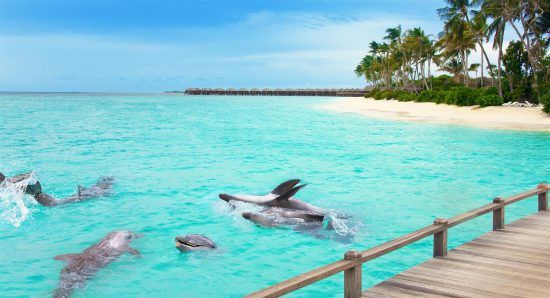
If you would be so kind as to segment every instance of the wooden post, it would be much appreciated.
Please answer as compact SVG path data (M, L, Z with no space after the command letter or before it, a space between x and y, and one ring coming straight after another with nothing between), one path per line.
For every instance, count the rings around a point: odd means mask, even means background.
M498 197L494 199L493 198L493 203L497 204L501 204L500 208L493 211L493 230L499 230L504 229L505 221L505 212L504 201L502 198Z
M439 232L435 233L434 234L433 256L436 257L445 257L447 254L447 228L445 227L445 229ZM446 226L448 224L448 220L443 218L438 218L434 221L434 225L441 225Z
M544 211L548 210L548 189L547 191L538 195L538 211ZM538 185L539 190L540 189L547 189L548 187L548 185L542 183Z
M357 263L357 265L349 269L344 272L344 298L360 298L362 289L362 263ZM352 250L345 253L344 259L349 260L357 260L361 258L361 253L354 250Z

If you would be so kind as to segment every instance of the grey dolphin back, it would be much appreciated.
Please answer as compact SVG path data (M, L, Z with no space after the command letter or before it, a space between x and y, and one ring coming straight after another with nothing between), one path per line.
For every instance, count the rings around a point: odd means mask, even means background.
M284 182L279 185L274 189L270 192L278 195L282 195L288 192L296 185L301 181L298 179L293 179Z
M308 218L309 218L310 221L318 221L322 222L324 220L325 216L326 215L320 214L312 213L308 213L303 215Z
M276 201L280 201L287 200L294 196L297 192L307 185L308 184L304 184L293 188L286 192L287 193L282 194L275 199Z
M96 184L89 187L84 187L79 184L77 192L74 196L81 200L103 196L109 195L111 193L113 186L115 182L115 178L107 176L97 179Z
M64 254L55 256L54 259L57 260L68 262L69 262L81 256L83 254L79 253L74 253L76 254Z

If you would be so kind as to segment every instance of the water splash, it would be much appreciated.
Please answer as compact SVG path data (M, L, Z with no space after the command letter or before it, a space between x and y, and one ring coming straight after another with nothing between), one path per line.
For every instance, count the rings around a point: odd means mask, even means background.
M350 228L349 228L344 219L339 218L337 214L332 212L330 212L325 218L323 222L323 228L326 230L332 229L334 232L341 236L354 236L354 232L355 231Z
M5 179L0 185L0 221L6 222L15 227L18 227L26 220L30 213L29 209L25 203L25 189L28 184L34 180L34 172L31 172L26 178L15 182Z

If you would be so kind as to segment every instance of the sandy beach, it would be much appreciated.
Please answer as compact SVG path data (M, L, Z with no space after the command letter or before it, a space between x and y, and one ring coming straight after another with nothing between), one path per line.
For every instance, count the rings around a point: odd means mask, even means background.
M335 102L322 106L324 108L341 113L354 113L376 118L415 122L434 123L452 124L494 129L537 131L543 131L550 132L550 116L543 113L542 108L496 107L497 106L483 108L473 107L461 107L442 104L409 102L400 102L396 100L379 100L360 98L344 98Z

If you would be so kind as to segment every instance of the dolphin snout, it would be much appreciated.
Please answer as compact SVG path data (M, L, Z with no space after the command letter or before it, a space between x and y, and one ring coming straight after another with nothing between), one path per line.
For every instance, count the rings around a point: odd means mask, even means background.
M229 202L231 200L235 200L235 197L232 196L227 194L219 194L219 198L227 202Z
M250 220L252 218L253 214L252 212L243 212L242 215L242 217L248 220Z

